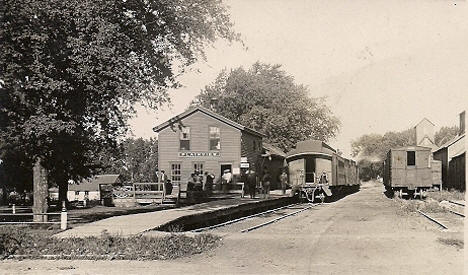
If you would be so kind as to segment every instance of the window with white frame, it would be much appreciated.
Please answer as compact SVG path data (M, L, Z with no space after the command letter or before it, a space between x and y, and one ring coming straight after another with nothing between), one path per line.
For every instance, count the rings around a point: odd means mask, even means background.
M218 127L209 127L210 148L210 150L220 150L220 128Z
M190 150L190 127L184 127L181 129L180 136L180 150Z
M194 171L198 171L201 174L205 173L204 172L204 163L202 162L197 162L193 163L193 165Z
M181 180L181 164L179 163L175 163L171 164L171 180L172 184L180 184Z

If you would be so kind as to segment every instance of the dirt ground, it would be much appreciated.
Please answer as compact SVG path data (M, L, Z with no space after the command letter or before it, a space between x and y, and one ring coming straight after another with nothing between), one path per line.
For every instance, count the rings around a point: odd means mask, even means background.
M420 274L463 274L464 250L441 243L437 238L463 238L463 227L447 231L441 231L438 227L421 216L415 215L404 215L398 211L398 204L384 196L382 185L368 184L363 185L360 192L350 195L336 202L321 205L248 233L240 233L240 230L259 222L271 219L273 215L262 217L213 231L223 237L223 244L214 250L187 258L168 261L63 261L33 260L21 261L11 260L3 261L0 265L0 274L185 274Z

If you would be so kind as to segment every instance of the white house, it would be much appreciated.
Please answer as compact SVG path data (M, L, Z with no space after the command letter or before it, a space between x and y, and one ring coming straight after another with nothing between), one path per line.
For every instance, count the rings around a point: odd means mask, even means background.
M69 184L69 188L68 190L67 197L69 201L83 201L87 200L90 201L95 200L99 200L103 199L104 195L103 193L108 191L111 186L121 183L120 179L120 175L116 174L106 174L102 175L98 175L92 178L85 180L78 184Z

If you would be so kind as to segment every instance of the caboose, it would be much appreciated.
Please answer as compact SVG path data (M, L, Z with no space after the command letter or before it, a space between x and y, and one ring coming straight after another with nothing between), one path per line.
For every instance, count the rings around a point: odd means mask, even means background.
M431 148L419 146L409 146L396 149L391 149L387 154L384 164L384 184L387 191L392 191L397 194L400 198L405 195L422 198L425 194L426 191L436 185L440 185L441 179L441 168L440 161L434 160L432 158Z
M286 159L288 164L289 176L289 183L292 188L292 195L298 194L312 202L317 199L323 202L326 197L329 197L346 189L354 189L359 188L358 170L355 162L337 155L337 151L325 143L317 140L305 140L297 143L295 148L288 152Z

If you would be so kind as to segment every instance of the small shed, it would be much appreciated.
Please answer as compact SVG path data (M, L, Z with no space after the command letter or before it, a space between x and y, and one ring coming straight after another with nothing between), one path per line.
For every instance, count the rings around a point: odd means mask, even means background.
M401 189L413 191L419 188L425 189L433 187L431 148L420 146L409 146L396 149L392 149L387 153L387 157L384 163L384 185L388 186L394 189Z

